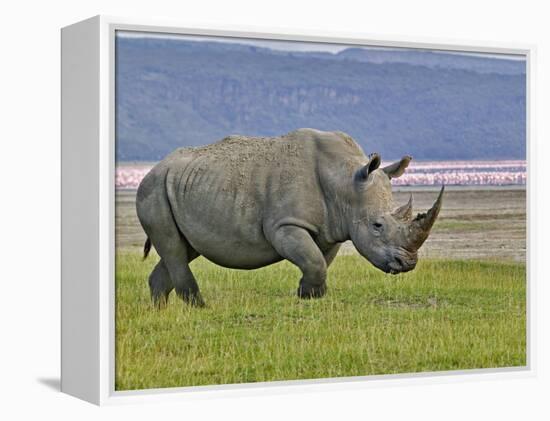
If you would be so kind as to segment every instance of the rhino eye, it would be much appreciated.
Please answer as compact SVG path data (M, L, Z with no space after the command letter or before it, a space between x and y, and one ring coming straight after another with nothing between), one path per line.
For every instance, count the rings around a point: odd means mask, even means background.
M375 229L380 230L381 230L382 226L383 226L382 224L378 222L374 222L373 224L372 222L372 225Z

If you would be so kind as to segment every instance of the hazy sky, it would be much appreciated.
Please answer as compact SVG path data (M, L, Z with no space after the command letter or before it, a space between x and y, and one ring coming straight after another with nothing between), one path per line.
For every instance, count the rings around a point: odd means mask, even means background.
M117 31L117 36L128 38L147 38L170 39L176 40L201 42L201 41L242 44L282 51L315 51L336 53L350 47L359 48L383 50L406 50L409 48L394 48L371 46L367 47L363 47L356 45L352 45L329 43L310 42L286 41L229 37L206 36L167 34L131 31ZM497 59L520 60L525 60L525 56L519 55L474 53L440 50L426 50L428 51L455 54L488 57Z

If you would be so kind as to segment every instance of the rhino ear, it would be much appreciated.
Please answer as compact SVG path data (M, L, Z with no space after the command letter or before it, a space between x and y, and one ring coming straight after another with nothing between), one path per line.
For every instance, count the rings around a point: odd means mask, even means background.
M383 171L387 174L390 179L400 177L408 166L413 157L409 156L404 156L401 160L383 168Z
M368 176L375 170L380 166L381 160L380 156L376 153L369 154L369 162L362 167L356 172L355 177L356 181L363 181L367 180Z

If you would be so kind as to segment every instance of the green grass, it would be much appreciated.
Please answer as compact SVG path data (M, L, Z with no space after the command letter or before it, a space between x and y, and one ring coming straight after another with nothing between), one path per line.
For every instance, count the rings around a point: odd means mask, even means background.
M287 261L255 271L226 270L200 258L191 264L208 307L202 309L190 308L172 293L168 307L161 311L155 310L150 302L147 278L158 257L154 255L143 263L138 252L125 251L117 253L116 276L116 390L121 390L283 380L496 367L524 366L526 362L526 324L525 265L520 263L440 260L421 260L414 271L396 276L387 275L375 269L359 256L338 256L329 270L328 293L323 299L301 300L294 296L300 272Z

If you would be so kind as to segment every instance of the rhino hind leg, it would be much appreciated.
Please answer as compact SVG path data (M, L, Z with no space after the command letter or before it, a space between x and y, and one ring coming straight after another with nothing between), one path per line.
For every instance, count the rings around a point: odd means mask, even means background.
M327 263L323 254L317 245L313 240L309 232L303 228L291 225L286 225L279 228L276 232L273 239L273 246L281 256L295 264L301 270L302 275L297 292L298 297L306 299L322 297L326 292L326 285Z
M149 281L153 300L158 299L161 306L173 287L177 295L189 304L200 307L205 305L193 274L189 267L189 263L199 255L190 245L185 237L179 230L174 220L166 197L159 194L150 194L137 201L137 213L144 230L161 259L161 263L154 269L150 276Z
M167 305L169 295L174 287L169 275L169 273L162 258L157 264L151 273L148 280L150 289L151 296L154 306L160 309L163 308Z
M192 260L198 256L198 253L190 247L186 239L181 234L178 242L172 242L167 239L161 239L159 246L152 240L167 270L171 284L180 298L191 305L203 308L204 304L198 285L194 276L190 269L189 264Z
M174 288L174 284L171 279L167 268L163 260L161 259L154 268L149 277L149 284L151 296L154 305L159 309L165 308L168 302L169 295ZM189 255L189 262L190 262L200 255L191 248Z

